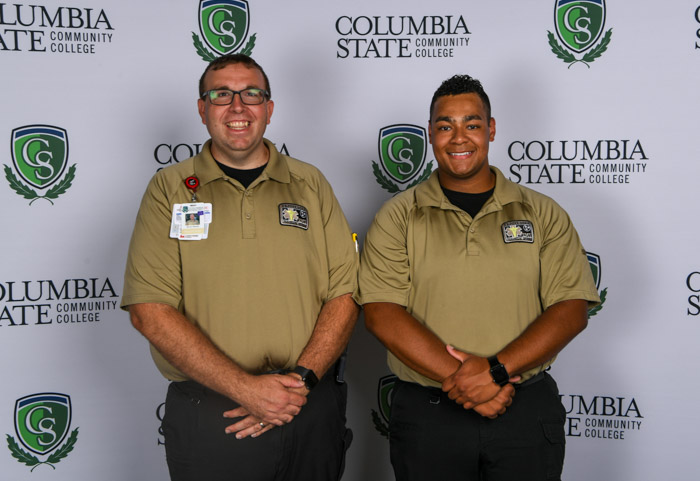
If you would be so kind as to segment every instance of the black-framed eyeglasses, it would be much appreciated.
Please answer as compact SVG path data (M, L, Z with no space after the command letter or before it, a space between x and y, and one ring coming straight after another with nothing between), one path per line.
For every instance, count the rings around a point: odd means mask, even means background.
M238 91L227 89L214 89L207 91L202 95L202 99L208 97L211 103L215 105L230 105L235 97L236 94L239 94L243 104L250 105L258 105L263 103L269 96L268 92L262 89L256 88L249 88Z

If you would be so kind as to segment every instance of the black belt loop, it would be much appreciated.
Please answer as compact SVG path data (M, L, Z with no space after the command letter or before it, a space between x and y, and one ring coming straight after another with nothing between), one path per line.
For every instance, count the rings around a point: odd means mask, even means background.
M177 386L181 392L186 393L189 398L190 402L194 405L199 405L202 399L207 393L207 388L204 386L194 381L172 381L171 384Z

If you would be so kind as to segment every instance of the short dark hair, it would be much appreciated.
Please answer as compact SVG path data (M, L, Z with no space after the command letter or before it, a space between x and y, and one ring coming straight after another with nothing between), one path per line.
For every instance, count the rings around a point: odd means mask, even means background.
M207 73L211 70L218 70L233 64L243 64L249 68L253 68L259 70L264 78L265 88L268 94L268 98L271 97L271 91L268 77L262 67L252 58L243 54L229 54L218 57L209 63L199 80L199 97L201 98L204 94L204 80Z
M476 93L481 99L486 111L487 117L486 121L491 119L491 105L487 94L486 94L480 81L475 79L468 75L460 75L458 74L442 82L440 86L435 92L432 98L430 106L430 119L432 119L432 114L435 103L439 97L451 95L456 95L468 93Z

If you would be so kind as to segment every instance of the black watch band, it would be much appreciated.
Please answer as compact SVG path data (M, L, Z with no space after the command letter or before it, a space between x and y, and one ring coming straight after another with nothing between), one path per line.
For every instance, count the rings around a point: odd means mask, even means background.
M487 358L490 366L490 372L494 382L500 386L505 386L509 381L510 377L507 371L502 363L501 364L496 355Z
M318 382L318 378L313 371L302 366L298 366L297 366L289 372L293 372L301 376L301 379L304 383L309 391L310 391L315 387Z

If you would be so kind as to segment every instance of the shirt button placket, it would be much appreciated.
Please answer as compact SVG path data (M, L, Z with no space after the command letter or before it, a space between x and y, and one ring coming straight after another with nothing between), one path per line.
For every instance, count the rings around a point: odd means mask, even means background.
M255 238L255 229L254 208L252 191L246 190L243 197L242 208L241 215L242 213L242 228L243 238Z
M479 255L478 242L477 242L475 233L476 233L475 221L473 219L468 227L468 231L467 238L468 239L467 246L467 251L468 255Z

